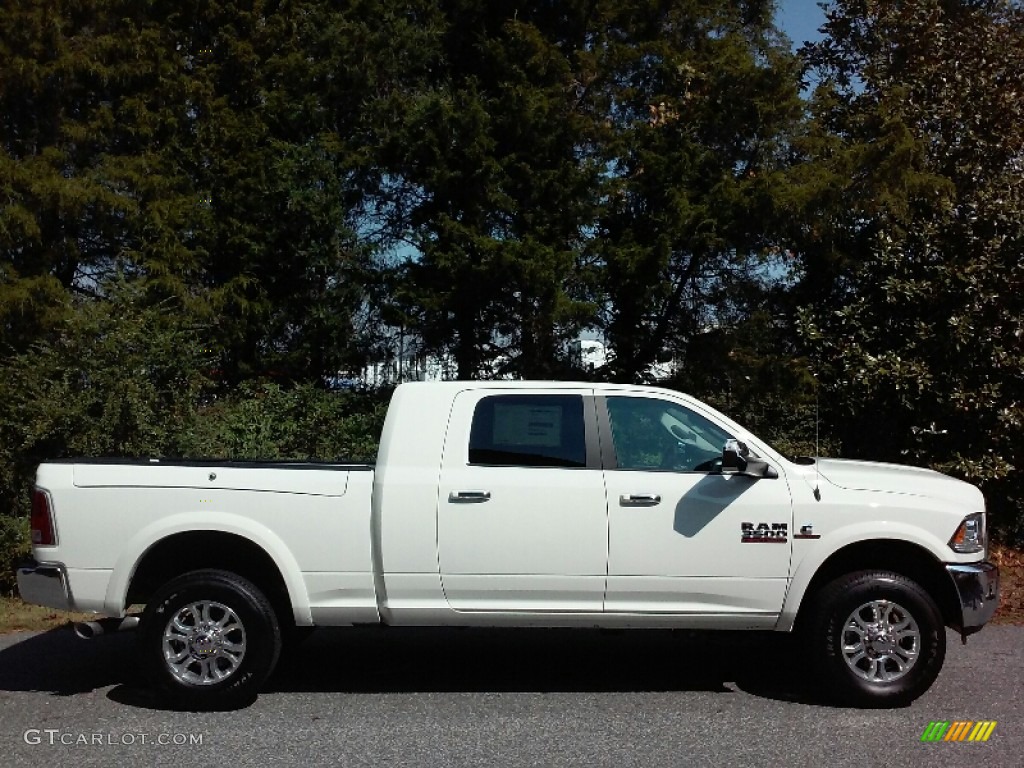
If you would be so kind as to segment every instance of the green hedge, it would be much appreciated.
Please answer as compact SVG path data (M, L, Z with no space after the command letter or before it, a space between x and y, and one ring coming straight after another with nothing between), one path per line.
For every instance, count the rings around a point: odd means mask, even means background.
M4 515L0 515L0 595L7 596L13 595L16 589L14 570L18 564L31 556L31 550L29 534L29 522L27 518Z
M217 350L203 342L211 330L185 318L178 307L149 305L132 286L111 286L109 300L69 304L57 329L24 353L10 355L0 362L0 589L8 594L13 587L12 570L16 561L28 554L27 519L36 466L47 459L72 456L107 456L239 459L374 460L389 393L330 392L312 384L251 381L233 389L211 379L217 367Z

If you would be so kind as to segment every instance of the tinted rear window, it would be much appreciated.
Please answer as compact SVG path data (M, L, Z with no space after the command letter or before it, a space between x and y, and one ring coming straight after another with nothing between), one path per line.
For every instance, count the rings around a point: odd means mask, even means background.
M502 395L486 397L479 401L475 409L469 447L469 460L471 464L532 466L586 467L586 454L582 397L573 395Z

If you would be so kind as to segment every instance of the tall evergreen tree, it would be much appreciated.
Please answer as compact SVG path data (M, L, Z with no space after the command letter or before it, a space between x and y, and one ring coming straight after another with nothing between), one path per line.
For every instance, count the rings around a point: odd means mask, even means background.
M483 3L455 0L436 4L423 26L435 32L423 55L431 62L411 94L405 93L383 133L390 181L382 208L393 214L412 242L412 255L402 269L405 321L419 329L430 349L452 351L461 377L494 369L487 361L503 355L510 372L530 377L563 373L566 342L586 326L603 327L614 351L613 375L626 379L641 377L665 348L683 345L723 298L715 294L769 242L770 211L783 132L800 116L795 60L772 30L770 3L676 2Z
M740 284L751 278L777 239L776 202L785 185L781 170L787 139L802 115L796 85L797 64L786 42L771 27L772 4L764 2L735 3L706 0L664 3L641 1L599 4L603 10L587 52L589 89L606 129L601 141L606 164L601 214L596 224L594 249L600 258L605 314L604 329L612 351L611 375L624 382L644 378L660 355L668 350L680 356L701 330L722 320Z
M212 325L211 337L223 350L223 368L230 382L264 374L291 380L317 380L352 362L354 335L352 320L362 301L361 276L365 256L352 231L353 191L345 172L353 119L338 123L340 113L329 99L359 100L361 94L347 92L352 80L332 84L334 50L349 50L344 25L330 3L313 0L284 3L218 2L156 5L134 21L139 36L157 35L161 61L171 61L172 77L183 83L181 95L173 102L176 128L159 155L188 181L188 196L181 200L182 224L177 241L186 245L185 260L164 262L174 250L163 245L144 259L147 271L181 281L185 292L197 292Z
M146 280L154 301L173 300L208 331L229 382L269 373L290 379L317 379L352 361L356 338L351 319L361 310L364 251L353 232L359 196L352 174L361 146L351 138L357 123L350 105L363 101L369 87L356 66L359 27L325 0L283 2L132 2L128 0L87 0L72 3L17 0L0 10L0 66L6 75L0 83L0 169L6 196L0 211L0 242L4 287L0 294L6 342L26 344L41 325L23 310L27 298L47 295L49 304L58 304L62 291L90 292L117 271Z
M123 242L121 228L127 205L112 184L115 148L109 100L115 68L108 53L110 42L102 23L97 24L98 4L89 0L74 4L52 3L35 0L15 0L0 7L0 253L0 345L4 352L24 349L35 339L56 326L70 289L94 271L109 267L117 258Z
M412 246L409 259L401 266L399 296L406 320L421 335L428 349L453 354L459 376L468 378L499 369L524 376L556 376L565 355L565 343L591 315L579 271L599 168L579 151L585 130L574 86L574 54L584 38L582 3L530 4L454 0L436 3L421 15L430 34L418 51L425 60L410 91L398 90L386 106L393 111L380 125L387 183L381 186L380 210L395 217L393 224Z

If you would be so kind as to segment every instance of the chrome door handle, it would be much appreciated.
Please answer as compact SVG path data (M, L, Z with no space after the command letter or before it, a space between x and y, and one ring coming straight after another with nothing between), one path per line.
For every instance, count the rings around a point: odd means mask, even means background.
M468 490L463 491L452 491L449 495L449 502L454 503L482 503L490 500L491 496L490 491Z
M620 505L632 507L655 506L661 503L661 496L657 494L642 493L638 494L620 495Z

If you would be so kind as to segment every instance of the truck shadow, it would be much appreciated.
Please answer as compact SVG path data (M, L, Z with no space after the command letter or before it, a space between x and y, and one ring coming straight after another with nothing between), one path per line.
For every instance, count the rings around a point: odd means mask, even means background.
M807 675L793 675L791 666L780 661L791 654L789 639L769 633L691 632L658 630L415 628L389 629L369 628L353 630L319 630L302 645L284 655L267 689L278 691L338 690L357 693L450 692L646 692L697 691L733 693L737 688L756 695L809 701L813 698ZM311 670L310 659L320 660Z
M69 696L86 693L131 679L137 673L133 633L128 632L91 641L84 641L76 637L71 626L64 626L39 634L33 635L0 650L0 691L28 691L49 693L56 696Z
M316 630L305 642L285 649L275 672L263 688L265 694L335 692L361 694L445 692L648 692L697 691L730 694L741 692L760 697L810 704L822 704L789 638L768 633L686 632L661 630L517 629L354 628ZM25 638L0 652L0 690L45 692L58 696L72 696L112 686L107 698L129 706L163 710L163 702L140 682L133 632L80 641L68 627Z

